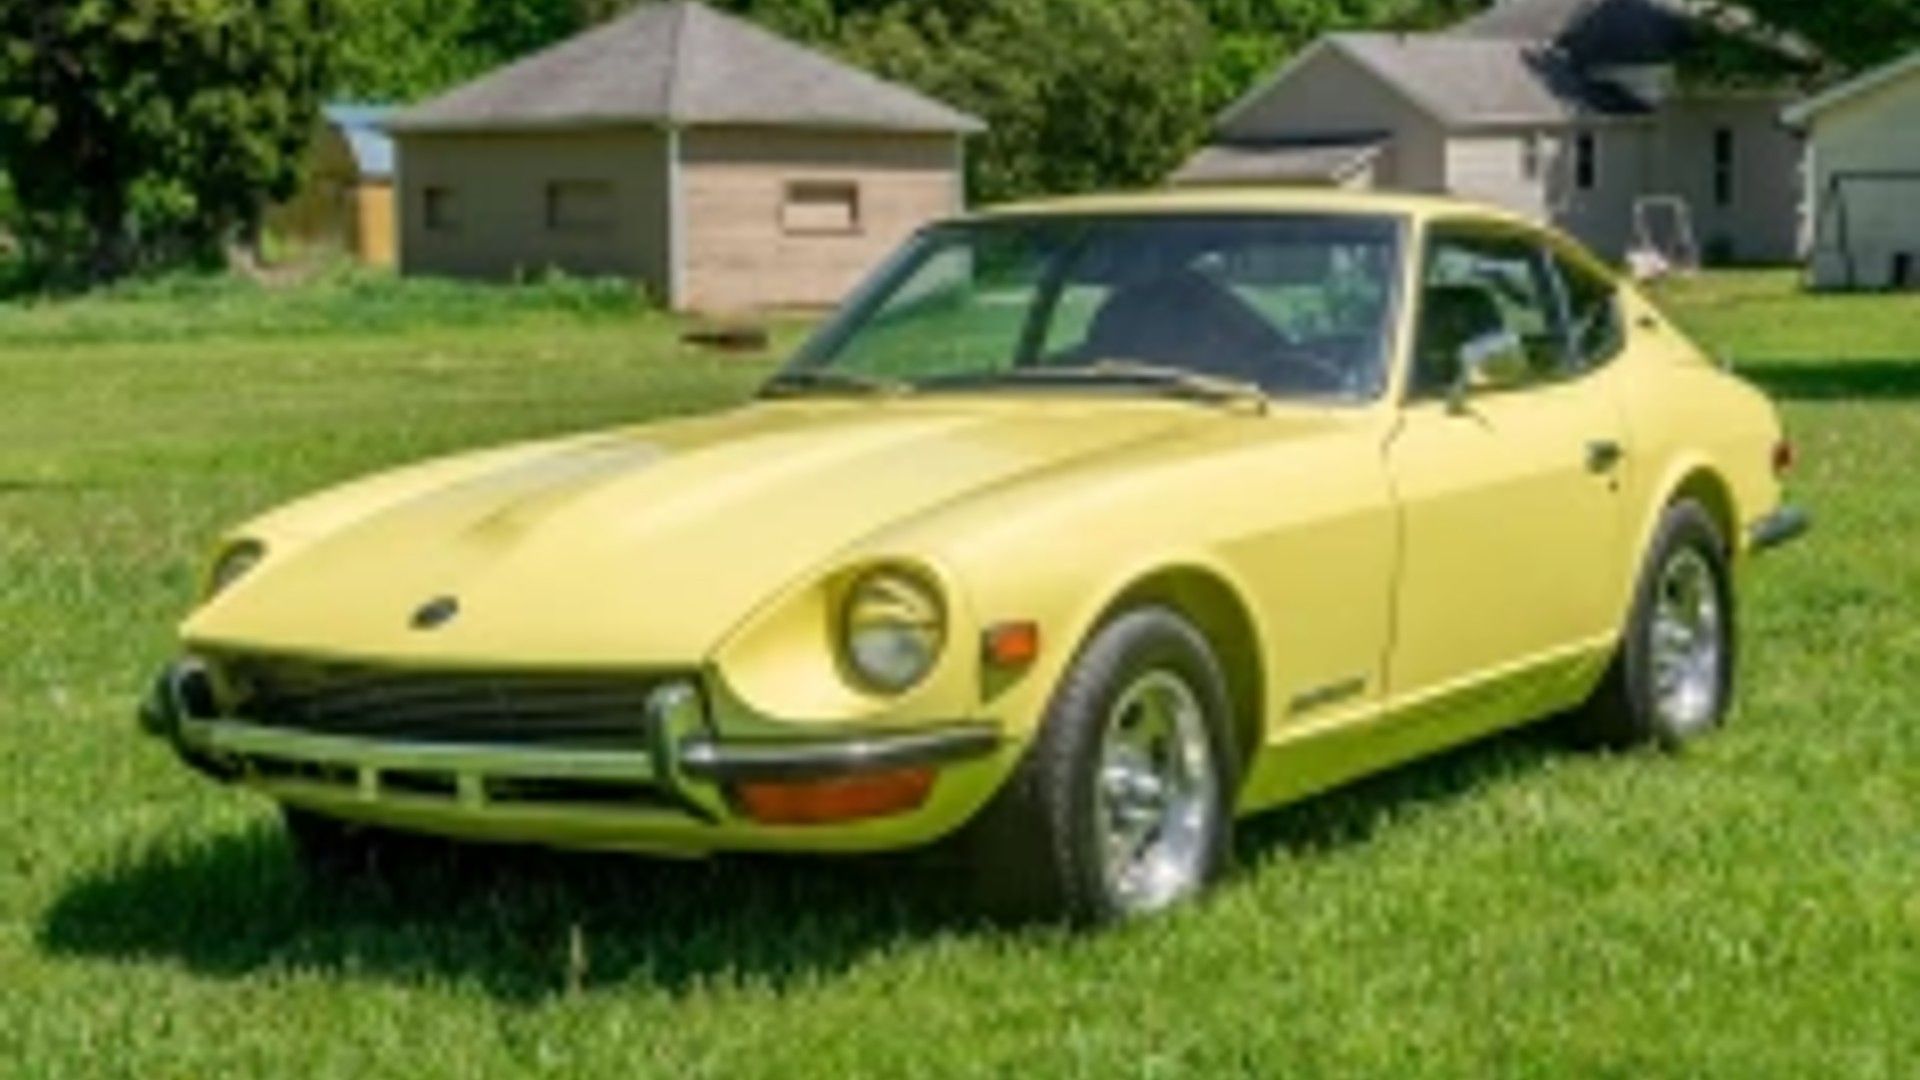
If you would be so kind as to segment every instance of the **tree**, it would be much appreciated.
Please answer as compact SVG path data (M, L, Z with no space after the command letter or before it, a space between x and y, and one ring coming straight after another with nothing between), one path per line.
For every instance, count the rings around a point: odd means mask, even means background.
M567 37L621 10L621 0L332 0L341 10L332 91L336 97L382 101L407 101L425 97Z
M1808 0L1742 0L1741 6L1770 27L1795 35L1811 45L1836 66L1848 72L1864 70L1920 47L1920 4L1912 0L1849 0L1845 3L1815 3Z
M1043 192L1068 192L1156 183L1204 134L1206 109L1197 74L1207 54L1209 30L1195 8L1185 0L949 0L945 4L891 6L846 21L840 50L853 62L983 117L990 130L971 145L968 180L976 196L990 201Z
M97 280L155 263L211 256L236 237L255 235L266 203L292 194L326 81L331 0L71 0L61 3L0 6L0 149L18 205L19 237L28 258L56 273L73 272Z

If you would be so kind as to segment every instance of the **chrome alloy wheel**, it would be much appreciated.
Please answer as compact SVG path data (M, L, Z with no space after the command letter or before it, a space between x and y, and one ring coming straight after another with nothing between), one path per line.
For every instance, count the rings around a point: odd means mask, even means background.
M1094 793L1094 817L1105 882L1115 905L1126 914L1160 909L1201 888L1215 814L1219 813L1218 782L1207 722L1197 694L1180 675L1164 668L1147 671L1125 687L1109 711L1103 736Z
M1657 584L1650 645L1654 708L1663 725L1673 736L1686 737L1711 724L1718 713L1724 680L1725 650L1724 615L1714 570L1700 550L1684 546L1673 553L1661 569Z

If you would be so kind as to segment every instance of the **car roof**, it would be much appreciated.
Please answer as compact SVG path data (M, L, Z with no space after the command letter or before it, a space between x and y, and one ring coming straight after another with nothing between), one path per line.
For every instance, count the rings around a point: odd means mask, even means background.
M1466 217L1540 229L1539 224L1503 208L1450 197L1306 187L1249 185L1241 186L1068 196L1003 204L969 215L975 219L1061 215L1118 216L1169 214L1235 213L1386 215L1424 220Z
M1502 207L1457 197L1293 186L1234 185L1211 188L1178 189L1056 197L1003 204L960 216L959 221L989 221L997 219L1060 216L1106 217L1217 214L1306 214L1398 217L1417 224L1441 221L1484 223L1524 230L1554 243L1562 252L1570 252L1591 270L1611 279L1619 279L1615 269L1577 240L1550 225Z

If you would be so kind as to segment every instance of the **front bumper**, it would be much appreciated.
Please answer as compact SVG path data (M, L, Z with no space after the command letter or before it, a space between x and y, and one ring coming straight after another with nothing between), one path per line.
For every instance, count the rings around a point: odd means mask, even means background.
M708 732L697 693L660 695L649 706L647 749L625 750L398 741L307 732L218 715L206 672L190 659L167 666L140 711L142 728L168 741L183 762L218 780L252 786L281 801L342 818L463 838L696 855L718 850L853 851L906 847L934 840L972 814L1011 764L1010 751L996 724L959 722L891 732L861 732L801 740L723 740ZM891 816L806 826L761 824L736 812L729 785L753 781L824 781L912 767L937 768L938 781L921 807Z
M1748 526L1748 540L1750 550L1757 552L1769 550L1783 545L1801 536L1810 528L1811 520L1806 511L1798 507L1789 505L1780 507Z

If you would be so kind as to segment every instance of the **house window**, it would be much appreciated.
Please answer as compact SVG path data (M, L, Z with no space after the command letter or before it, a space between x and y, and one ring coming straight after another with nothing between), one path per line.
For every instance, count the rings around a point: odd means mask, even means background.
M611 228L616 222L614 191L612 183L602 180L563 180L548 183L546 187L546 223L550 230L572 232L593 232Z
M1578 133L1575 139L1575 161L1574 165L1575 185L1580 191L1593 191L1598 185L1599 174L1598 143L1597 137L1593 132L1583 131Z
M424 188L422 192L423 219L427 229L435 231L450 231L456 227L458 218L457 212L458 206L452 189L444 186L432 185Z
M1543 162L1545 151L1545 136L1540 133L1530 133L1522 137L1521 158L1521 165L1524 178L1530 180L1539 180L1543 172Z
M858 232L860 227L859 188L852 181L796 181L787 185L781 213L781 224L784 231L791 234L844 234Z
M1715 206L1728 207L1733 205L1735 193L1734 186L1735 142L1734 131L1730 128L1723 127L1715 130L1713 140L1712 186Z

